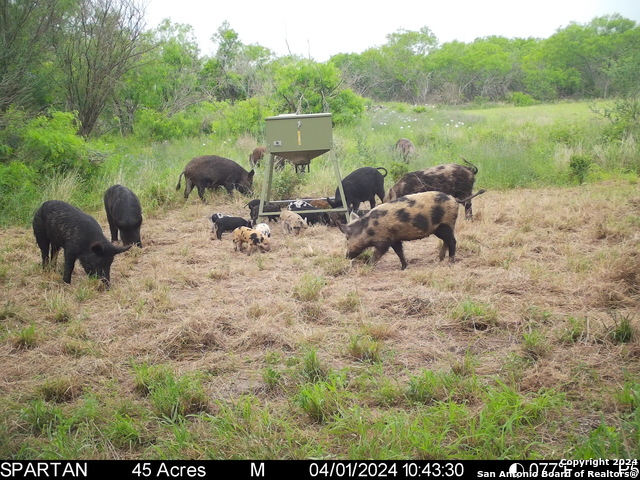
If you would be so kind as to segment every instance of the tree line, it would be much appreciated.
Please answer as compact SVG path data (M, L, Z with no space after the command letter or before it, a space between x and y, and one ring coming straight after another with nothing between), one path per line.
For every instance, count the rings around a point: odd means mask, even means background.
M227 22L223 22L211 38L217 49L213 56L202 56L191 26L165 20L156 28L146 29L144 7L136 0L0 0L0 162L13 161L33 135L37 122L56 121L71 133L85 138L107 134L161 140L201 134L261 134L263 117L274 114L332 112L336 124L348 124L361 116L368 101L453 104L501 101L521 105L560 99L631 97L638 95L640 72L640 29L635 22L616 14L596 18L585 25L573 23L546 39L487 37L466 43L456 41L440 44L427 26L417 31L401 30L388 35L386 44L355 54L338 54L322 64L299 56L276 57L272 51L257 44L245 45Z

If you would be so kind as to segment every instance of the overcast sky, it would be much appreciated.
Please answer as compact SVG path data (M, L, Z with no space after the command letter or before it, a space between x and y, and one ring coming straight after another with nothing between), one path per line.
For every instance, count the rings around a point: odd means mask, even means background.
M599 16L617 13L640 24L640 0L538 0L525 2L517 0L396 0L384 2L349 0L223 0L147 0L146 17L148 28L154 28L165 18L170 18L172 22L191 25L198 39L202 54L209 55L215 53L211 37L226 19L243 44L257 44L270 49L280 56L292 53L323 62L336 53L361 53L367 49L386 44L386 36L401 29L413 31L428 27L442 44L455 40L470 42L479 37L495 35L511 38L546 38L573 22L584 24Z

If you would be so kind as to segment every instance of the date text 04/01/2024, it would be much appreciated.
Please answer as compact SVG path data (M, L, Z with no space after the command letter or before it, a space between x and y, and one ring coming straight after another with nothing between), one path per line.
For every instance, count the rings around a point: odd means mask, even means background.
M464 473L464 467L463 463L419 462L369 462L313 462L309 464L309 478L361 477L378 477L382 478L387 477L411 478L418 477L440 477L449 478L462 477Z

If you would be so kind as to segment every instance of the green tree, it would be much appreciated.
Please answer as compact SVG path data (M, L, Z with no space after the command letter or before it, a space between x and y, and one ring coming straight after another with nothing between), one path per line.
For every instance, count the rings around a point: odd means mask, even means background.
M0 93L0 112L5 112L11 105L36 109L44 108L52 100L49 95L51 67L47 46L55 33L63 14L63 2L56 0L33 1L29 0L0 0Z
M143 108L155 111L158 118L168 118L203 100L203 95L199 88L199 78L201 70L201 62L199 56L199 47L191 26L171 23L169 19L164 19L158 27L144 35L142 41L144 53L140 58L139 66L124 73L113 101L114 115L118 120L122 135L132 133L137 112Z
M428 27L423 27L417 31L410 31L402 29L388 35L386 44L381 47L368 49L360 55L350 54L341 54L332 58L332 62L341 69L350 86L360 95L383 101L395 101L420 102L424 101L430 89L432 73L425 61L426 56L437 47L437 40Z
M241 42L238 34L225 20L212 37L212 41L217 47L215 56L205 60L201 80L202 87L218 100L228 100L232 102L246 99L258 95L268 95L272 93L273 82L270 78L270 63L276 58L271 50L256 44L246 45Z
M331 62L320 64L310 60L298 60L289 57L274 71L276 82L276 100L278 113L314 113L331 112L334 116L334 123L347 122L360 116L364 110L364 100L349 89L343 83L340 70Z
M143 52L140 48L144 24L144 11L132 0L80 0L62 26L64 33L54 44L58 64L62 73L66 98L67 109L77 111L80 124L79 134L88 136L93 130L103 109L112 96L122 76L137 65L139 59Z
M634 30L638 29L635 22L616 15L597 17L588 24L584 25L573 23L542 42L524 59L525 82L530 93L543 100L569 96L584 97L607 97L616 93L614 88L616 79L629 78L627 60L638 57L632 53L638 50L638 35Z

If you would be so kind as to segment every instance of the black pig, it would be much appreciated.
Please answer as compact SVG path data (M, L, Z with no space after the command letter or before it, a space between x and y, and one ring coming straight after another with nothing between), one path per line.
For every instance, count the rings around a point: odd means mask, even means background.
M369 262L374 263L392 247L401 261L402 271L406 268L407 262L404 256L402 242L425 238L432 234L444 241L438 257L443 260L448 249L450 262L455 261L456 243L454 231L458 214L459 204L469 199L460 200L441 192L425 192L401 197L376 207L361 218L352 213L352 221L346 225L340 224L339 228L347 237L347 257L353 259L369 247L374 247L375 251ZM485 192L482 190L475 195Z
M134 244L142 248L140 233L140 229L142 222L142 212L140 202L137 196L129 189L121 185L113 185L106 190L104 196L104 202L106 213L111 235L111 241L114 242L118 240L118 232L124 245L129 245Z
M259 211L259 204L250 208L250 217L254 226L258 223ZM268 212L275 213L281 211L281 208L276 204L270 203L266 203L263 207L263 213ZM273 221L274 222L278 222L278 215L265 215L268 219L269 222Z
M387 174L387 170L382 167L363 167L355 170L345 177L342 181L342 185L349 212L357 211L361 202L369 201L371 210L376 206L375 196L377 195L382 203L385 195L384 188L384 179ZM327 201L333 209L342 206L342 200L340 194L339 188L336 188L335 196L334 200L327 198ZM379 171L383 170L384 174Z
M228 231L232 231L236 228L243 227L251 227L251 221L245 219L241 217L230 216L226 216L221 218L214 222L212 230L214 231L218 240L221 240L222 234Z
M299 214L302 218L306 220L308 225L313 225L317 224L328 225L330 224L330 218L327 212L316 212L316 210L320 210L307 201L303 200L297 200L289 203L287 209Z
M184 174L186 181L184 194L184 198L187 199L194 186L197 187L199 197L204 202L205 200L204 195L206 187L212 189L223 186L230 195L234 188L243 194L247 194L251 192L254 173L253 168L249 173L241 166L232 160L218 156L213 155L193 158L185 167L183 171L180 175L176 190L181 189L181 179Z
M94 275L100 278L107 286L110 282L110 268L115 255L130 249L131 245L119 247L111 243L104 235L101 227L94 218L66 202L51 200L43 203L35 213L33 221L33 229L36 241L41 251L43 268L47 267L50 263L55 265L60 248L64 248L64 268L63 281L70 284L75 262L78 258L87 275Z
M400 179L387 193L384 200L386 202L393 200L399 197L411 194L429 191L438 191L443 192L456 198L464 198L471 197L476 175L478 171L477 167L465 160L468 166L456 164L445 164L432 167L422 170L409 173ZM473 216L471 200L464 203L465 209L465 217L470 220Z

